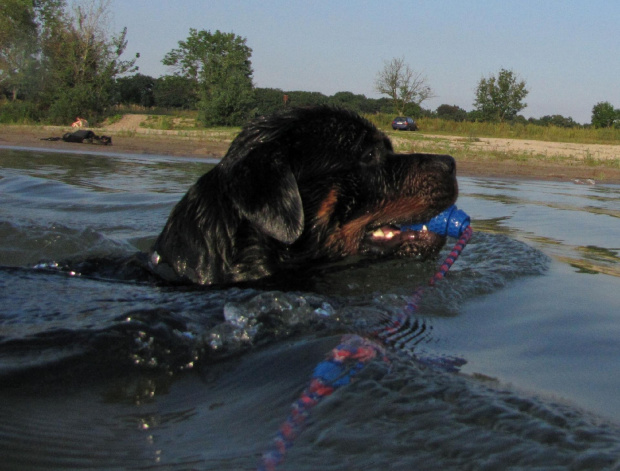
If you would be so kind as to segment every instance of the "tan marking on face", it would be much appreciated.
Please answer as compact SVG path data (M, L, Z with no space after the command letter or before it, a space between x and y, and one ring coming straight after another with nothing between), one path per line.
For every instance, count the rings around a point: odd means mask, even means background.
M327 225L335 209L335 206L338 200L338 193L336 188L332 188L325 199L323 200L319 209L315 217L316 225L323 226Z
M369 211L365 214L346 223L329 235L326 241L327 248L332 252L344 255L355 255L358 251L360 242L364 236L369 226L379 226L390 223L395 220L409 220L414 216L423 212L427 206L420 198L409 197L386 202L374 210Z
M419 197L407 197L389 201L383 205L381 209L377 213L377 219L375 224L386 224L394 220L410 220L414 216L423 213L428 207L427 203Z

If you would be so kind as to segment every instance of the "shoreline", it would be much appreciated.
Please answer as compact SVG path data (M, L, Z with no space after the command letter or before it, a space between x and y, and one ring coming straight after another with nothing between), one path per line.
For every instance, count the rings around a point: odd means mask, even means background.
M218 135L200 134L193 134L182 132L149 133L105 128L94 128L95 133L99 135L108 135L112 137L112 146L105 146L40 140L49 137L59 137L67 132L71 132L71 128L56 126L35 126L1 125L0 130L0 148L18 147L57 151L68 150L75 152L118 154L146 154L182 157L220 159L225 155L231 141ZM488 177L504 179L518 179L560 181L589 184L620 184L620 168L600 164L593 165L587 160L573 159L561 160L496 158L483 156L474 158L456 156L459 176L476 177ZM620 159L620 146L617 147Z

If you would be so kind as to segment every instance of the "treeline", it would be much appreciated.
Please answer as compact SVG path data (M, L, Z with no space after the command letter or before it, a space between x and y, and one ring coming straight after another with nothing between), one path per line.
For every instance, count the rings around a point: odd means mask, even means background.
M147 108L196 110L199 99L195 92L194 82L184 77L172 75L155 78L139 74L122 78L116 80L115 97L115 104L128 106L135 105ZM255 88L251 115L257 116L269 114L288 106L330 105L343 107L364 114L393 114L393 101L388 98L368 98L364 95L345 91L329 96L318 92L296 91L285 91L273 88ZM455 105L442 104L435 110L427 109L412 103L407 105L405 114L417 118L437 118L449 121L464 122L484 122L484 118L478 110L468 111ZM583 127L572 118L559 115L553 115L527 119L520 114L510 122L514 124L530 124L568 128Z
M0 123L41 123L68 124L80 116L95 124L116 111L118 105L138 105L148 109L195 110L198 126L240 125L253 116L268 114L284 107L326 104L348 108L363 114L402 114L416 118L439 118L446 121L495 122L515 124L533 123L544 126L580 127L572 118L556 115L528 120L518 113L526 106L523 99L529 92L512 71L502 69L498 75L482 79L478 87L473 111L467 111L457 106L444 104L433 110L422 108L421 103L433 95L424 78L408 87L406 79L414 73L400 59L387 64L386 86L376 88L390 97L376 99L345 91L329 96L317 92L291 91L254 87L251 59L252 51L244 38L231 33L190 29L189 36L164 56L161 62L172 70L171 75L155 78L137 73L136 61L139 55L129 60L120 60L127 46L126 29L115 35L110 34L107 22L109 1L102 0L0 0ZM607 101L594 105L591 125L597 128L620 127L620 111Z
M131 107L136 106L150 111L198 110L199 100L194 80L176 75L167 75L157 78L137 73L112 80L107 89L108 109L102 109L101 102L92 104L92 98L101 97L100 92L90 99L86 96L70 107L63 99L63 93L56 93L60 100L53 106L46 106L45 101L36 103L31 99L41 99L42 93L29 95L27 89L19 89L13 97L15 91L5 87L0 90L3 96L0 100L0 123L39 122L66 123L81 115L87 117L93 122L104 118L119 106ZM285 91L274 88L257 88L253 88L253 97L250 116L258 116L272 113L288 106L332 105L347 108L362 114L393 114L393 101L388 98L369 98L364 95L345 91L329 96L319 92L297 91ZM486 121L479 111L475 110L468 111L455 105L442 104L434 110L424 108L412 103L407 105L405 114L416 119L425 118L437 118L448 121L463 122L482 122ZM560 115L550 115L539 118L527 118L518 114L510 123L515 124L529 124L567 128L590 127L578 123L571 118ZM597 118L596 107L601 108L613 122L605 122L593 127L614 127L614 110L605 104L597 104L593 112L593 120ZM67 97L67 101L79 92L75 90Z
M115 88L115 104L128 106L135 105L147 108L191 110L197 110L199 105L199 97L193 80L177 75L171 75L155 78L139 74L118 79ZM387 98L370 99L362 95L345 92L339 92L332 96L328 96L318 92L296 91L284 91L272 88L254 88L251 108L251 114L256 116L272 113L287 106L331 105L345 107L361 113L391 113L393 108L391 100Z
M112 81L107 90L109 101L109 110L95 108L95 113L79 106L67 107L66 113L58 113L59 105L51 109L45 107L43 103L33 103L29 101L25 91L19 90L17 96L18 100L12 101L12 90L5 87L2 91L5 100L0 109L0 122L6 123L23 122L43 122L66 123L78 116L84 116L95 122L97 118L103 118L118 106L136 106L151 110L197 110L199 101L194 81L178 75L167 75L157 78L137 73L130 76L122 77ZM343 107L364 114L393 114L393 101L388 98L369 98L364 95L345 91L329 96L319 92L297 91L284 91L279 88L253 88L253 99L250 115L255 116L269 114L288 106L330 105ZM477 110L468 111L455 105L442 104L434 110L424 108L414 104L408 104L405 114L416 119L425 118L437 118L449 121L462 122L481 122L486 121ZM527 119L520 114L510 122L514 124L530 124L568 128L585 127L569 117L554 115ZM91 100L85 99L82 103L88 104Z
M484 122L488 121L479 110L467 111L457 106L453 106L444 104L438 107L436 111L425 116L438 118L450 121L462 122L466 121L473 122ZM507 122L514 124L533 124L541 126L552 126L566 128L580 127L582 125L573 120L572 117L565 117L561 115L549 115L538 118L526 118L522 115L518 115Z

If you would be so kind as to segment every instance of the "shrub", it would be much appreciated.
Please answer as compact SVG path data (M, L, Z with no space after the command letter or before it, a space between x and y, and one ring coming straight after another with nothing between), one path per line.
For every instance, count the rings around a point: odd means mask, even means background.
M31 124L39 121L41 117L40 111L34 103L26 101L7 101L3 102L0 102L0 123L5 124Z

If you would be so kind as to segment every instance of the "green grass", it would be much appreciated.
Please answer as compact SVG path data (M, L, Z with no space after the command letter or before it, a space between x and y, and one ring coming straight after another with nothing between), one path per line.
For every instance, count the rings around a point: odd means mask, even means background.
M523 163L539 161L552 162L566 166L579 165L594 167L620 168L620 159L597 159L588 153L584 159L570 155L552 156L531 151L523 151L507 149L501 150L486 149L475 144L483 138L527 139L546 141L591 144L618 144L620 152L620 129L569 128L547 127L530 124L480 123L446 121L434 118L422 118L417 121L420 128L418 132L393 131L391 127L392 115L379 114L364 116L378 127L386 132L392 140L395 150L402 153L421 152L450 154L456 158L474 161L512 161ZM240 131L240 127L227 127L203 128L196 125L196 113L183 111L174 113L156 114L152 110L142 126L155 131L162 130L175 130L179 138L195 138L203 140L221 142L231 142ZM458 136L456 140L442 136Z
M173 117L165 115L148 115L145 121L140 124L140 126L148 129L167 130L173 130L174 126Z
M461 122L449 121L436 118L421 118L416 120L421 132L427 134L434 134L466 137L472 139L483 137L495 138L528 139L545 141L593 144L620 144L620 129L608 128L562 128L554 126L542 126L531 124L519 124L476 122ZM379 114L364 116L381 129L391 129L392 115Z
M436 118L421 118L416 121L420 129L419 133L462 137L474 142L482 138L528 139L545 141L592 144L620 144L620 129L608 128L563 128L552 126L542 126L531 124L519 124L476 122L461 122L449 121ZM120 114L125 113L146 114L150 115L142 125L148 129L170 130L194 130L203 129L196 123L197 111L193 110L178 110L148 109L135 106L133 107L120 107L115 111ZM384 131L391 131L392 114L370 114L364 116Z
M111 116L110 116L107 118L105 123L106 125L110 125L120 121L122 119L123 115L121 114L115 114Z
M519 124L511 125L506 123L456 122L432 118L422 118L417 121L420 130L416 132L393 131L391 127L392 115L379 114L364 116L378 127L386 132L391 139L396 151L403 153L420 152L449 154L458 159L474 161L513 161L523 163L539 161L567 166L580 165L595 167L620 168L620 159L597 159L588 153L584 159L571 155L553 156L530 151L508 150L495 150L473 145L482 138L526 139L533 140L587 144L598 144L619 145L618 151L620 155L620 129L570 128L547 127L530 124ZM458 136L460 139L449 139L441 136Z
M498 150L472 145L478 142L478 138L465 137L454 140L435 135L428 136L419 132L392 131L391 129L386 131L391 140L396 152L401 153L411 153L415 152L448 154L458 159L474 161L514 161L524 163L537 161L551 163L555 163L567 166L580 165L595 167L620 168L620 159L597 159L588 153L584 159L571 155L563 155L557 156L537 153L533 151L505 150Z
M584 160L571 155L553 156L528 151L487 149L473 145L486 137L517 139L531 139L544 141L610 144L620 144L620 130L608 129L593 129L545 127L530 124L524 125L516 125L489 123L454 122L431 118L417 120L421 131L415 132L392 131L391 126L392 115L367 115L367 119L386 132L392 140L396 151L402 153L421 152L450 154L457 158L478 161L492 160L497 161L514 161L522 163L537 161L553 162L564 165L585 165L591 167L601 167L620 168L620 159L598 159L588 154ZM150 115L143 124L144 127L155 130L176 130L179 137L190 137L212 141L231 142L241 129L236 127L199 128L195 124L195 119L189 114L183 113L179 115ZM461 136L455 140L442 136Z

